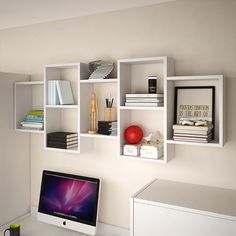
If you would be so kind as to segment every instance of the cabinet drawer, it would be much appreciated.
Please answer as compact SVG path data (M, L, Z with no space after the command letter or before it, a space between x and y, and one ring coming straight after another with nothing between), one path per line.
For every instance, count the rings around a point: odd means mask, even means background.
M236 222L230 220L209 216L205 215L161 207L145 204L134 202L133 214L133 224L134 236L236 236Z

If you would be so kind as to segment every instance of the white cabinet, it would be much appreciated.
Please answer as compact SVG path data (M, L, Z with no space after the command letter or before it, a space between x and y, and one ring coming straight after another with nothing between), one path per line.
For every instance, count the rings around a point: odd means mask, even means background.
M236 191L212 187L197 185L161 180L155 180L143 188L131 198L131 228L130 226L131 236L187 236L212 236L232 236L236 235Z

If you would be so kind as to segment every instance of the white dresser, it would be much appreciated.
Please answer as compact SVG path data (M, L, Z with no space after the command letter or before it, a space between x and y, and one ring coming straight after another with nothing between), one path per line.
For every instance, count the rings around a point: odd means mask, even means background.
M131 199L131 224L130 228L131 236L236 236L236 190L232 190L205 186L190 184L161 180L154 180L135 194Z

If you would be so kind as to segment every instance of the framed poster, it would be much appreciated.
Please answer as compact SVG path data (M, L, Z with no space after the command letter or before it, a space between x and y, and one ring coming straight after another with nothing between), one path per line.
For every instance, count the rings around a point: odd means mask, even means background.
M215 86L193 86L189 87L175 87L175 101L174 120L175 124L177 124L184 120L190 120L192 121L203 120L211 122L214 127L215 109Z

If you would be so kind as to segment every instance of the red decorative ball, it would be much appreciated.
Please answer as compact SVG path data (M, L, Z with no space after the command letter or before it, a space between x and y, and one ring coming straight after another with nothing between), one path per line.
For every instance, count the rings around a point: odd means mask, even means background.
M128 143L132 144L136 144L141 141L143 137L143 133L142 129L139 126L133 125L126 128L125 133L125 138Z

